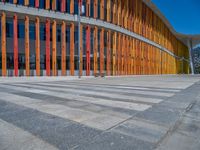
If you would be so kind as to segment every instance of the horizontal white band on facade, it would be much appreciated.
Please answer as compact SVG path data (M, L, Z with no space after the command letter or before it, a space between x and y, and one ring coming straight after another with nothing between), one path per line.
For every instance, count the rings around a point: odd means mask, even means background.
M14 13L18 13L20 14L34 16L38 16L45 19L46 18L54 19L62 21L60 20L64 20L63 21L78 23L78 19L77 15L72 15L68 13L63 13L56 11L42 9L31 7L20 5L12 4L8 3L0 2L0 11L4 11ZM104 21L97 19L86 17L81 16L81 23L84 24L101 27L111 31L121 33L123 34L139 40L146 43L151 45L163 51L176 58L177 59L183 60L189 62L189 60L183 57L182 58L176 55L169 50L162 46L142 36L123 28L117 25Z

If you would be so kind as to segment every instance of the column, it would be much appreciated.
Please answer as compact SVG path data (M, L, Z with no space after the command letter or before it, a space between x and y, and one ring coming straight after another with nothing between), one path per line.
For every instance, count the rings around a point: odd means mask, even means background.
M107 67L106 65L107 72L107 76L110 76L111 74L111 31L107 31Z
M25 63L26 67L25 65L26 71L26 76L30 76L30 50L29 35L29 18L27 15L25 18Z
M27 6L29 5L29 0L24 0L24 5Z
M49 10L50 8L50 0L45 0L45 9Z
M39 76L40 76L40 22L39 17L36 17L35 24L35 30L36 38L35 42L36 54L36 75Z
M13 21L13 39L14 53L14 76L18 76L18 20L16 19L18 19L16 14L14 14Z
M74 0L70 0L70 14L74 14Z
M98 14L97 8L98 2L98 0L94 0L94 18L97 18Z
M62 54L61 59L61 65L62 67L61 66L62 72L62 76L65 76L66 74L66 24L63 20L62 22L61 29L61 56Z
M113 60L112 67L113 73L112 73L114 77L116 74L116 44L117 38L117 34L118 33L114 32L113 37L113 49L112 60L113 58L112 62Z
M96 76L98 68L98 59L97 55L98 51L98 29L95 25L94 30L94 45L93 43L94 47L94 76Z
M86 16L89 17L90 15L90 0L86 0Z
M90 28L88 25L86 28L86 76L89 76L90 74Z
M66 0L61 0L61 12L65 12L66 10Z
M100 0L100 19L103 20L104 20L104 0Z
M39 0L35 0L35 7L38 8L39 8Z
M122 34L118 33L118 40L117 53L117 75L120 75L121 74L121 70L120 67L121 69L120 65L121 66L120 62L121 64L120 58L121 60L121 45L123 42L121 40L121 35Z
M57 31L57 27L56 22L57 21L53 20L52 29L52 72L53 76L56 76L57 74L57 45L56 47L57 39L56 37L57 33L56 35Z
M52 10L56 10L56 0L52 0Z
M2 76L6 76L7 74L7 69L6 65L7 67L6 56L6 16L5 12L2 12L1 17L1 43L2 57Z
M45 40L46 48L46 76L50 76L51 75L50 66L50 21L51 20L47 19L45 24L46 28L45 26L46 34L46 42Z
M101 40L100 47L100 74L103 75L104 71L104 29L101 29L100 34L100 42Z
M70 75L73 76L74 76L74 25L72 22L70 25Z
M111 20L111 0L107 0L107 22L110 22Z

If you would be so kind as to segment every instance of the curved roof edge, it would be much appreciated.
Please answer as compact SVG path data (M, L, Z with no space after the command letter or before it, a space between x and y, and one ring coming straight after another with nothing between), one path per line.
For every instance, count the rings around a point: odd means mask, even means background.
M178 39L184 44L189 47L189 42L191 42L193 47L194 47L199 44L200 44L200 34L193 35L187 34L178 33L172 26L168 20L162 13L154 3L150 0L143 0L144 3L150 8L151 8L154 13L160 17L160 18L166 25L169 29L176 37Z

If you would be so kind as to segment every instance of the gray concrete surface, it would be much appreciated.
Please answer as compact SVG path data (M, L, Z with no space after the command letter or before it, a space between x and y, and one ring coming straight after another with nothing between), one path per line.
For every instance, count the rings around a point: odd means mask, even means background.
M0 78L0 150L52 150L56 149L67 150L69 149L78 150L149 150L153 149L160 150L200 150L200 76L174 76L136 76L122 77L90 78L83 77L81 80L76 77L60 77Z

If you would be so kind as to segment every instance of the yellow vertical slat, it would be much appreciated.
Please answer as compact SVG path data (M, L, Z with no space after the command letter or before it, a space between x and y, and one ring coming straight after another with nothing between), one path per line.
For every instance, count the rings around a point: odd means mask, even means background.
M52 27L52 72L53 76L56 76L57 74L57 47L56 45L57 41L57 37L56 39L57 35L56 37L57 33L57 25L55 20L53 20Z
M29 40L29 18L27 15L25 18L25 60L26 64L25 62L26 68L26 76L30 76L30 47L29 43L30 45Z
M5 12L2 12L1 17L1 43L2 57L2 76L6 76L7 74L7 67L6 63L7 65L6 56L6 16Z
M36 17L35 24L35 28L36 38L35 42L36 50L36 75L39 76L40 76L40 22L39 17Z
M66 74L66 24L63 20L62 22L61 27L61 52L62 50L61 54L62 56L61 57L62 61L61 59L61 64L62 68L61 66L62 71L60 72L62 72L62 76L65 76Z

